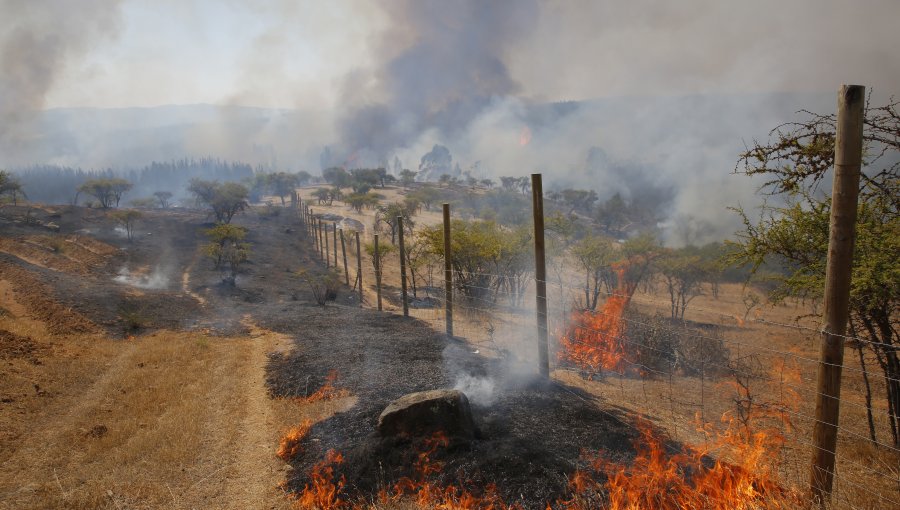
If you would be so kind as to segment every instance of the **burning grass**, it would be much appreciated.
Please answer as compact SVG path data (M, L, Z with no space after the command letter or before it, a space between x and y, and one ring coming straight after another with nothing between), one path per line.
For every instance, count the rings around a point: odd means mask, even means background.
M587 467L577 470L569 477L569 496L546 503L546 509L583 510L602 508L612 510L634 510L643 509L666 510L694 509L727 510L787 509L801 507L805 502L799 490L785 487L777 477L776 452L781 448L782 437L775 431L749 432L734 419L723 417L724 430L718 431L709 423L701 428L709 440L708 446L676 449L648 423L641 423L639 438L635 440L636 456L631 462L614 462L603 452L583 455L582 461ZM508 503L502 500L496 486L491 485L478 489L455 485L444 485L436 481L445 465L433 459L436 453L450 444L448 437L440 432L430 438L423 440L414 465L415 476L402 478L380 491L371 502L348 494L346 477L336 474L336 468L345 461L340 453L330 449L325 458L313 466L303 489L291 497L297 510L360 510L368 508L395 508L404 504L423 509L460 510L499 510L524 508L520 502Z

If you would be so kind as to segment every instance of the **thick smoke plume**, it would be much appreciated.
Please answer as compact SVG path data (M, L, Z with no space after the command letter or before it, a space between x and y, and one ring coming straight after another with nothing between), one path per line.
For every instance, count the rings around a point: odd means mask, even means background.
M52 0L37 2L29 0L3 0L0 16L0 149L4 154L3 160L9 162L14 148L33 137L38 136L37 115L45 106L45 99L65 65L79 58L105 38L117 32L119 19L119 0L80 0L76 2L65 0Z
M425 132L433 132L444 138L451 139L461 136L466 128L497 98L507 97L519 92L519 87L512 77L505 63L507 53L533 30L539 11L536 1L452 2L407 0L387 3L387 14L392 26L379 38L377 53L384 59L371 70L353 73L345 79L343 104L349 107L340 120L340 142L351 162L363 158L383 162L396 150L410 147Z

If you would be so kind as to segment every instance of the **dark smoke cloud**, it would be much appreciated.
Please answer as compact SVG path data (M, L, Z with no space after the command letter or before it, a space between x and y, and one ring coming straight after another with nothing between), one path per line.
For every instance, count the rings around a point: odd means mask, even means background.
M351 73L344 85L344 104L350 106L340 120L341 142L348 153L363 151L366 157L384 161L397 149L408 147L426 131L433 130L449 138L457 137L495 98L513 95L520 90L505 64L506 54L532 31L539 14L538 3L532 0L483 2L471 1L454 2L408 0L387 3L386 12L391 25L375 44L382 59L369 69Z
M4 160L9 161L8 151L34 135L34 115L44 107L45 99L65 65L85 54L97 42L116 33L119 27L119 0L54 0L44 1L22 0L3 0L0 15L0 106L0 149L5 154Z

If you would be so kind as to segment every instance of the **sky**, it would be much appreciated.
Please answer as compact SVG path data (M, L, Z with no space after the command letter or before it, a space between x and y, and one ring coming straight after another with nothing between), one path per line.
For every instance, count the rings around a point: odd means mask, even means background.
M499 53L517 85L516 96L542 100L572 100L633 94L665 95L676 94L830 90L850 80L883 90L896 88L900 80L900 60L896 56L900 2L893 0L828 0L734 1L730 0L636 1L523 1L503 3L503 10L513 19L515 11L528 14L506 34L507 42ZM411 2L185 0L2 0L3 10L33 10L44 29L75 30L102 16L110 19L104 26L94 27L85 46L66 52L40 106L44 108L81 106L114 107L204 103L293 108L335 107L353 75L366 76L392 51L384 37L404 38L402 12ZM7 33L30 17L1 16L0 33ZM440 2L432 2L431 16L440 24L443 8Z

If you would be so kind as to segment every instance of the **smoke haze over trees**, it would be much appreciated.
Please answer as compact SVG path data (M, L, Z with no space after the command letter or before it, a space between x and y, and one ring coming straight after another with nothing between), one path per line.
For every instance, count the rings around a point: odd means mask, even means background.
M756 204L756 183L731 177L735 155L801 108L827 112L834 107L833 90L849 76L885 97L897 92L900 65L889 53L899 42L893 22L900 14L897 2L874 0L858 7L849 2L807 0L749 6L698 0L663 6L649 2L480 2L398 1L385 4L361 1L317 3L250 2L245 5L159 5L123 0L115 2L53 2L46 9L27 2L5 2L0 28L0 167L15 168L43 165L124 171L163 161L212 156L245 162L268 172L316 172L332 167L419 171L425 155L442 146L453 164L438 175L420 172L419 179L437 179L443 174L480 180L542 172L549 188L595 190L601 204L618 194L627 204L664 204L662 226L672 240L678 217L705 223L702 242L734 231L736 219L722 212L728 203ZM837 33L857 34L851 43L833 35Z

